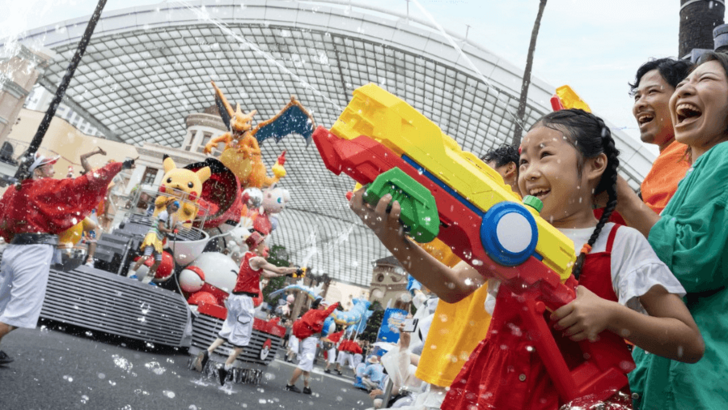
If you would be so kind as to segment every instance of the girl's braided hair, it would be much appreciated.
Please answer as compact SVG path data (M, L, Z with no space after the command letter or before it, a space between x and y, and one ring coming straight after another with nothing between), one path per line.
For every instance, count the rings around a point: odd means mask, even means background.
M619 154L610 130L600 117L579 109L568 109L550 113L543 117L535 126L541 125L561 132L574 146L581 155L577 163L579 176L581 175L584 159L594 158L603 153L607 158L607 166L594 192L596 194L606 191L608 195L608 201L603 213L587 243L582 249L578 256L572 272L577 279L579 278L585 258L596 241L604 226L608 221L617 204L617 193L616 189L619 163Z

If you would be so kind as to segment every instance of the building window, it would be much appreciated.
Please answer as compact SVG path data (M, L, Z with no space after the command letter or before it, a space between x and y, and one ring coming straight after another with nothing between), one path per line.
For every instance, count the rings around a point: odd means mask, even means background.
M203 138L200 144L197 148L197 152L202 153L204 149L206 144L212 139L212 134L208 132L204 132L203 134Z
M144 185L154 185L154 182L159 171L158 169L147 167L144 172L141 182Z

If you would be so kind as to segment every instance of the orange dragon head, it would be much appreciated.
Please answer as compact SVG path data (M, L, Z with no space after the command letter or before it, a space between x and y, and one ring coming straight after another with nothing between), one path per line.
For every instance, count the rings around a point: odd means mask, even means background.
M231 117L230 124L231 130L234 134L239 135L244 133L252 128L252 120L258 110L254 110L246 114L241 111L239 104L236 104L236 109L234 113Z

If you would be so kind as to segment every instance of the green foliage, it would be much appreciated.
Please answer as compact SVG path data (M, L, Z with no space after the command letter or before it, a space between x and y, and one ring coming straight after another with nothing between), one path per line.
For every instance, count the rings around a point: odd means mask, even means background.
M286 267L291 266L289 259L289 255L285 247L281 245L273 245L269 253L269 257L267 259L268 262L274 265L281 267Z
M368 321L367 326L364 331L359 337L362 340L366 340L372 343L376 342L376 339L379 329L381 326L385 310L379 302L380 301L374 301L371 305L369 310L373 310L374 312Z
M286 267L290 266L290 262L288 260L289 255L285 247L280 245L274 245L270 251L267 261L272 264L281 267ZM274 308L278 305L277 301L278 297L273 298L269 298L269 294L282 288L285 287L286 277L275 278L270 279L267 286L262 291L264 297L264 301L269 304Z

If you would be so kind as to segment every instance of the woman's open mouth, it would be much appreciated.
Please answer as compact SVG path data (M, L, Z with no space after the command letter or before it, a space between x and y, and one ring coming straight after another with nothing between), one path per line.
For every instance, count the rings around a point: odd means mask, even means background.
M696 105L689 103L681 103L676 106L677 122L674 126L682 126L690 124L698 120L702 115L702 111Z

